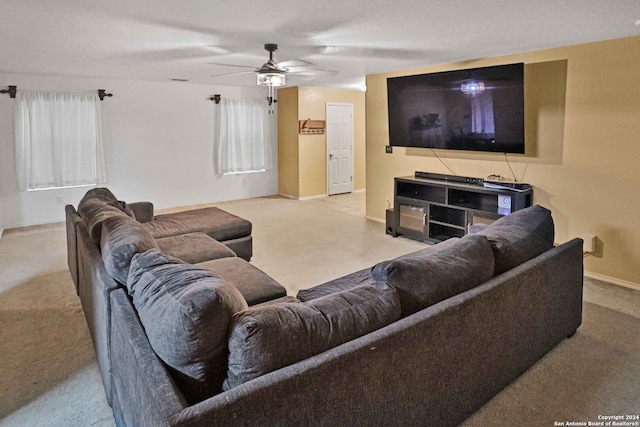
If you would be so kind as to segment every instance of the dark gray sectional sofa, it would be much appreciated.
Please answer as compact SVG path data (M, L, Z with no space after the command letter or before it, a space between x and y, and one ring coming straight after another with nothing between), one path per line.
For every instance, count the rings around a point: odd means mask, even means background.
M381 425L451 426L460 423L580 327L582 309L582 241L577 238L554 248L553 221L549 211L536 205L500 219L481 232L445 242L365 269L288 297L270 277L239 257L229 256L198 263L187 262L134 232L137 225L127 220L102 219L100 246L90 239L83 220L76 223L80 295L99 359L105 388L118 426ZM125 245L118 232L127 229ZM180 231L193 233L194 223Z
M127 203L119 200L105 187L89 190L78 205L77 211L72 205L65 206L66 216L68 266L77 292L80 298L95 348L107 400L111 404L112 363L110 353L111 305L109 295L113 290L126 285L130 261L134 254L154 249L173 256L181 262L196 263L230 280L235 280L244 298L252 304L286 296L286 289L248 262L252 254L251 222L214 207L154 216L152 202Z

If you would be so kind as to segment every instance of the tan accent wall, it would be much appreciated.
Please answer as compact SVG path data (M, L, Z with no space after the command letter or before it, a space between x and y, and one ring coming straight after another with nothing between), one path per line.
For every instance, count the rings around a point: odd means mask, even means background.
M552 210L556 226L556 243L593 233L598 237L596 254L585 259L586 274L623 285L640 288L640 143L640 54L640 37L627 38L429 67L390 73L367 76L366 117L366 170L376 172L367 174L367 217L384 220L387 201L393 202L393 180L395 176L412 175L416 170L447 174L451 173L431 150L394 147L392 155L384 153L388 138L386 83L387 77L519 62L525 62L526 155L507 155L517 179L531 184L534 189L534 201ZM480 177L497 174L507 177L513 176L503 154L472 153L437 150L436 152L458 175Z
M354 114L354 190L364 189L366 184L365 130L365 93L360 91L326 88L304 87L283 88L278 91L279 137L279 150L285 148L284 152L279 152L279 193L298 198L312 197L327 194L326 135L298 135L298 119L326 120L326 104L331 102L353 104ZM295 125L295 139L293 133L292 125ZM296 162L295 167L288 162ZM290 154L295 151L295 158Z
M277 109L278 119L278 193L287 196L297 198L299 194L299 164L297 115L298 105L298 92L297 87L279 89L277 93L278 103Z

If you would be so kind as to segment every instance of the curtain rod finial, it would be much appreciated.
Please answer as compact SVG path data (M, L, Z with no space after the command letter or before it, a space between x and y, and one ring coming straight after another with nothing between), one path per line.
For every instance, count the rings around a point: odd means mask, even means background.
M98 89L98 95L100 100L103 101L105 97L111 97L114 95L111 93L106 93L106 90L102 89Z
M221 100L221 96L220 94L216 94L211 97L210 100L212 100L217 104L219 104Z
M8 89L4 90L0 90L0 93L8 93L11 99L12 98L16 98L17 86L12 85L8 86Z

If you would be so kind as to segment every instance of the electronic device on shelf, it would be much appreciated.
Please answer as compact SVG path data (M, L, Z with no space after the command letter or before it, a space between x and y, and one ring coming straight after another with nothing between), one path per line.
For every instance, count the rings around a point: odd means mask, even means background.
M524 153L524 63L502 65L387 78L389 138L390 145L395 146L439 149L484 151L504 153Z
M457 182L483 186L484 180L481 178L460 176L456 175L452 175L433 173L429 172L415 171L415 178L439 180L450 182Z
M496 181L484 180L483 184L485 188L501 189L505 190L522 191L526 191L532 188L529 184L523 183L504 181Z

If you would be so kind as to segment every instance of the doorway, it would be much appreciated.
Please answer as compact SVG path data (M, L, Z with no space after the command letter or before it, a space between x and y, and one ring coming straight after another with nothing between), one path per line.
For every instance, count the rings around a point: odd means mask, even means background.
M353 150L354 129L353 124L353 104L339 103L326 103L326 141L327 163L327 191L328 195L332 195L353 192L353 171L354 167Z

